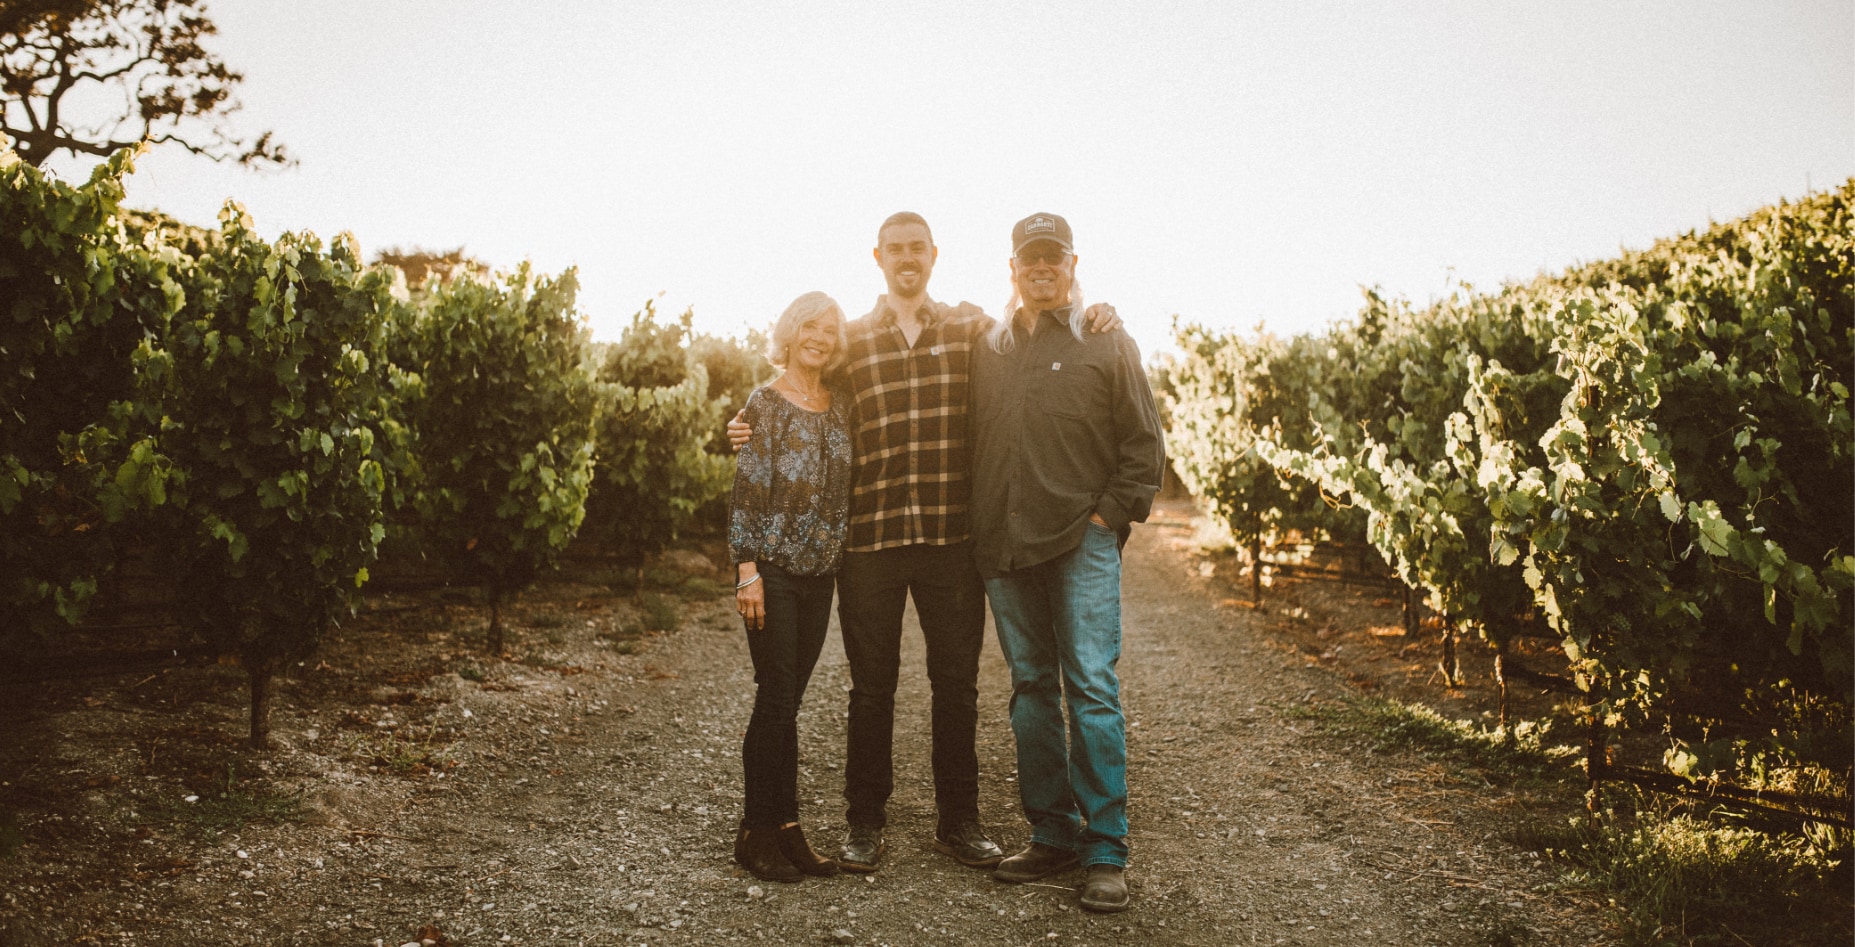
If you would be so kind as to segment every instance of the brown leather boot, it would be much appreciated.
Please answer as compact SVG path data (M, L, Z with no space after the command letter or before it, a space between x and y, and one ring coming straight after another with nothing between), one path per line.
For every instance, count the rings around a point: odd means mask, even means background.
M809 844L798 823L779 828L778 834L781 850L791 864L806 875L821 876L836 874L839 868L835 862L816 853Z
M994 870L993 877L997 880L1012 883L1025 883L1037 880L1049 875L1075 868L1079 863L1079 856L1073 851L1034 841L1019 852L1002 860Z
M749 829L743 828L738 830L735 848L735 861L756 876L764 880L782 882L797 882L804 876L783 853L780 842L779 829Z
M1105 864L1096 864L1088 867L1084 886L1080 901L1082 907L1091 911L1109 913L1125 911L1131 902L1124 869L1120 866Z

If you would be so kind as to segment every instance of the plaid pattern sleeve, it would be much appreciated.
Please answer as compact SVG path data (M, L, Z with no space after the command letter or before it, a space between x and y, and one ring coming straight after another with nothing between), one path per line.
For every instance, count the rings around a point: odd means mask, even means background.
M990 323L989 318L920 313L924 328L910 347L889 309L881 307L849 326L848 379L853 398L851 419L854 459L847 551L864 552L921 543L944 546L969 539L970 465L968 422L971 352Z

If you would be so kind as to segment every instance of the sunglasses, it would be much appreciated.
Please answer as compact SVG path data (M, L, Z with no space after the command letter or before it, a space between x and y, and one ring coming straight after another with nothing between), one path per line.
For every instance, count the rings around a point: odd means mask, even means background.
M1040 264L1051 265L1059 265L1069 256L1069 252L1053 245L1041 248L1033 247L1019 251L1015 257L1019 264L1026 266L1032 266Z

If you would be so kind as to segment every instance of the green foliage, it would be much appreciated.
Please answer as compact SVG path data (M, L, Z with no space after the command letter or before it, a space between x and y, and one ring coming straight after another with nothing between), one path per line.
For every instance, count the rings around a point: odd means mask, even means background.
M1567 867L1569 886L1604 892L1615 905L1625 944L1655 947L1666 944L1723 946L1744 944L1805 945L1847 943L1854 934L1848 893L1846 836L1840 848L1827 849L1794 832L1770 832L1695 816L1685 806L1673 807L1632 795L1624 808L1605 811L1595 824L1580 817L1557 832L1536 833L1544 851Z
M645 308L634 314L631 323L617 344L606 349L599 370L601 381L621 384L638 389L669 388L685 383L691 371L690 341L693 333L693 311L685 311L675 322L659 322L653 305L647 301Z
M744 408L753 390L771 379L776 369L765 358L767 336L756 330L750 330L741 338L697 334L688 346L691 360L702 367L708 377L708 394L720 402L719 422L705 448L710 453L732 457L725 424ZM731 458L718 469L723 478L722 489L700 505L693 516L692 531L710 535L726 535L730 513L729 494L725 488L732 481L733 467Z
M1680 733L1686 738L1671 744L1663 755L1668 770L1689 779L1706 781L1728 777L1753 790L1786 793L1819 800L1847 799L1850 793L1849 775L1855 755L1855 734L1849 702L1821 692L1812 693L1785 681L1762 690L1745 693L1735 710L1743 719L1709 721L1708 728Z
M1855 686L1855 494L1850 389L1855 386L1855 180L1837 190L1604 261L1486 294L1464 291L1419 312L1371 294L1357 319L1284 342L1180 330L1185 359L1169 372L1171 437L1182 474L1240 534L1260 534L1306 510L1304 499L1282 488L1299 478L1365 513L1369 539L1445 619L1500 644L1529 624L1556 629L1596 715L1613 726L1676 713L1666 765L1683 776L1789 781L1846 798L1850 781L1848 706ZM1774 726L1788 709L1815 708L1796 726Z
M1847 695L1853 685L1849 624L1855 593L1855 494L1849 390L1855 380L1855 222L1850 215L1855 181L1835 193L1761 213L1594 269L1554 297L1558 370L1571 384L1558 417L1539 440L1546 456L1528 465L1493 443L1483 479L1496 499L1503 556L1519 559L1547 617L1564 635L1575 666L1616 715L1640 706L1696 673L1715 676L1708 685L1736 692L1796 679L1807 691ZM1700 656L1729 656L1732 668L1697 667Z
M117 217L131 241L175 248L185 257L195 259L216 252L220 249L218 230L189 224L158 211L118 207Z
M45 633L80 619L100 579L110 571L133 519L165 503L174 471L151 437L157 412L135 399L137 373L160 373L166 361L156 341L185 300L175 276L183 258L157 242L142 243L119 225L122 178L131 171L134 151L123 151L98 167L86 185L74 187L58 182L6 153L0 153L0 380L0 611L0 638Z
M173 319L163 339L163 368L141 371L144 400L161 407L160 449L180 472L175 517L162 534L162 560L170 569L182 616L226 652L236 653L257 681L282 664L310 654L329 624L350 611L384 532L381 509L386 484L381 459L387 368L381 355L394 303L385 274L364 272L353 239L345 236L326 247L312 235L285 235L273 244L258 238L242 209L228 204L217 239L219 250L186 267L187 305Z
M408 473L416 522L411 534L416 547L460 580L488 587L494 604L551 566L581 525L593 464L593 420L598 401L593 380L582 366L583 332L573 307L578 284L571 270L556 279L537 278L525 267L499 281L460 277L428 294L403 328L396 356L420 381L403 392L401 407L412 435Z
M1546 352L1530 332L1542 321L1513 290L1493 296L1458 295L1420 313L1371 293L1356 322L1334 328L1325 338L1296 339L1299 392L1305 392L1311 437L1268 439L1259 448L1271 461L1312 481L1366 513L1366 534L1408 585L1424 591L1429 605L1449 622L1498 643L1508 639L1527 618L1532 598L1517 566L1490 556L1490 512L1473 475L1475 457L1464 445L1470 429L1466 413L1479 371L1487 365L1520 379L1498 398L1503 413L1486 415L1508 428L1526 425L1551 405L1555 394L1537 380Z
M702 339L699 359L689 352L689 316L667 327L642 313L596 379L574 306L575 275L536 279L527 268L495 281L470 273L425 284L413 302L394 267L365 268L350 237L326 245L309 234L262 241L241 209L229 204L216 231L119 207L134 152L112 156L81 188L62 185L9 153L0 153L0 499L0 642L11 648L76 624L119 558L146 551L165 573L176 618L241 663L252 676L252 742L265 742L270 678L284 663L308 655L331 624L350 612L393 515L395 541L437 560L452 576L489 588L491 647L501 650L497 606L554 560L582 523L594 475L596 416L603 418L607 539L634 554L653 552L726 490L733 460L704 449L721 428L726 399L742 398L762 372L753 342ZM726 398L709 398L707 363L726 378Z
M1162 368L1161 406L1168 419L1167 450L1182 482L1226 524L1238 545L1277 542L1286 531L1354 533L1358 523L1324 501L1315 481L1293 475L1269 461L1259 450L1259 443L1270 437L1284 438L1284 426L1304 422L1305 408L1294 400L1298 392L1276 373L1291 367L1286 344L1260 331L1252 338L1216 335L1200 325L1174 326L1182 355Z
M775 370L765 357L767 341L765 334L751 329L744 338L721 337L705 334L695 335L688 347L690 361L703 367L708 379L708 395L723 401L721 414L723 423L744 408L753 390L771 379ZM715 431L716 439L710 444L718 450L726 450L725 428Z
M587 536L627 562L637 563L660 551L693 521L700 507L725 493L732 480L733 459L705 449L724 421L725 400L709 397L707 370L691 359L686 342L690 334L688 313L676 324L659 324L650 305L636 315L619 343L609 350L599 371L602 405L598 441L597 479L588 502Z
M327 625L349 609L381 535L384 332L393 305L384 278L362 277L351 239L326 248L310 236L287 236L272 244L256 238L241 210L228 207L217 234L186 227L159 215L124 213L118 205L134 152L113 155L80 189L58 184L11 158L0 169L0 208L17 251L4 254L0 274L10 304L0 326L9 362L0 389L0 558L5 564L4 598L14 630L48 631L81 620L87 599L127 549L154 547L171 583L177 617L249 668L254 685L253 740L264 741L266 680L283 662L308 654Z
M1583 815L1558 824L1547 820L1520 823L1507 835L1511 842L1551 857L1566 868L1565 886L1600 893L1612 903L1629 944L1822 944L1846 942L1850 935L1847 886L1849 843L1847 832L1819 828L1803 831L1751 825L1728 813L1700 814L1688 803L1663 803L1636 792L1622 792L1595 821ZM1429 707L1376 698L1357 699L1287 708L1286 715L1312 720L1328 732L1366 738L1373 752L1409 752L1464 768L1497 785L1514 787L1550 810L1553 797L1569 803L1567 786L1577 780L1573 746L1555 744L1552 728L1524 722L1509 733L1442 716Z
M1568 758L1576 752L1573 747L1552 742L1553 730L1549 722L1524 721L1506 731L1480 726L1469 720L1449 720L1428 706L1380 698L1358 697L1335 703L1314 705L1306 709L1292 708L1290 715L1311 719L1332 732L1356 735L1369 739L1371 752L1411 752L1468 767L1502 784L1526 783L1540 786L1568 781L1576 774Z

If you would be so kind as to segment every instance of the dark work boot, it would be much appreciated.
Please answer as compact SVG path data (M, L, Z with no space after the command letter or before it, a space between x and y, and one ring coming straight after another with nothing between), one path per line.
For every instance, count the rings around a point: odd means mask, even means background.
M952 826L944 827L936 833L933 847L939 852L949 856L964 865L977 868L994 868L1004 859L1003 851L986 836L985 831L976 820L964 820Z
M782 882L797 882L804 876L786 856L781 848L778 829L749 829L743 828L738 830L735 848L736 861L754 875L764 880Z
M1124 911L1130 905L1130 896L1123 867L1109 864L1093 864L1088 867L1084 886L1080 900L1081 906L1091 911L1106 913Z
M862 873L876 872L878 862L886 847L880 826L851 824L837 860L838 865L843 870Z
M1023 850L1002 860L994 871L993 876L996 880L1014 883L1023 883L1037 880L1052 874L1074 868L1079 864L1079 856L1073 851L1033 841Z

